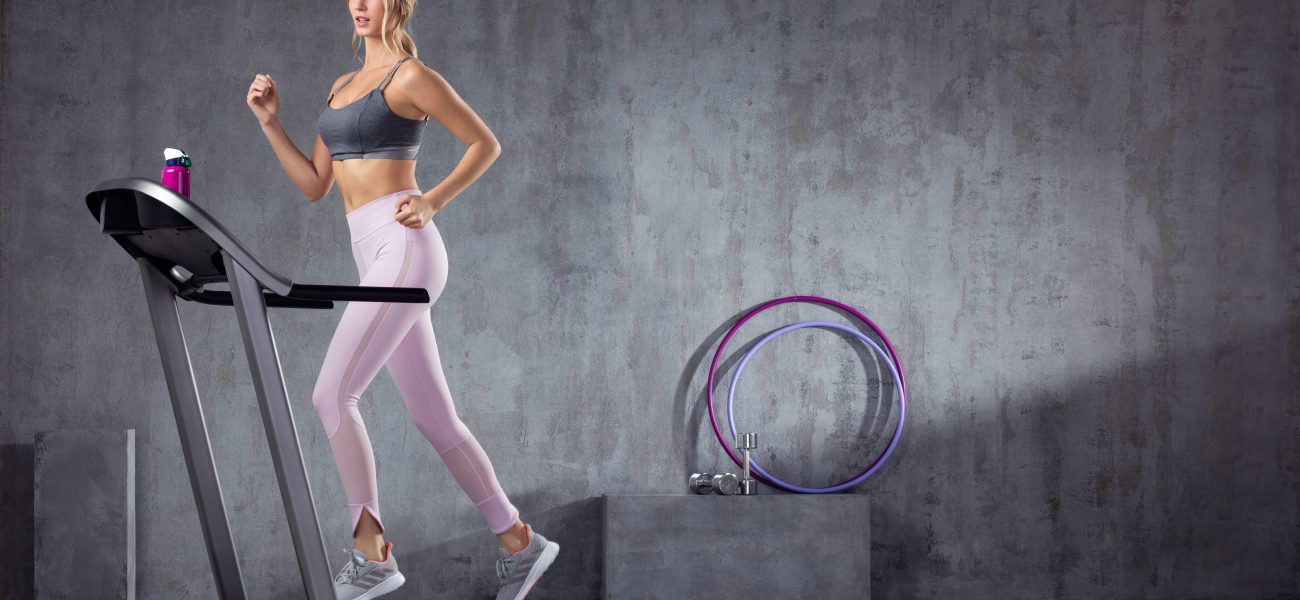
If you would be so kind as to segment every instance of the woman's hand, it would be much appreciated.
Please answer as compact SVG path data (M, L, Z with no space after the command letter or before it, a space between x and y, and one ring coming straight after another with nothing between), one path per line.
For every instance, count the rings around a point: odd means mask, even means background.
M276 86L269 74L257 74L254 81L250 86L246 100L248 105L261 124L269 123L277 118L279 106L278 94Z
M405 226L411 228L423 228L439 209L435 207L421 195L407 193L396 201L394 218Z

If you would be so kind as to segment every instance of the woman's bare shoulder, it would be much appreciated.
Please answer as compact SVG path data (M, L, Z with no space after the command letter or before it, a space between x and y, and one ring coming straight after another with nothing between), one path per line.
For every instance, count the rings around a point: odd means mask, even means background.
M441 74L418 57L413 56L402 64L394 74L393 79L400 87L407 88L413 84L417 86L445 82ZM406 65L412 63L410 67Z

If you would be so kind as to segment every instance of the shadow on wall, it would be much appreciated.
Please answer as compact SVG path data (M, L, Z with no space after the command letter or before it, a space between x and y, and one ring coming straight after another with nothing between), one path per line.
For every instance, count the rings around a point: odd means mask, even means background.
M35 544L33 519L34 509L34 442L22 444L0 444L0 481L4 482L0 487L0 521L5 524L5 544L18 548L33 548ZM17 563L0 570L0 600L30 598L33 593L34 580L33 551L18 553L21 558Z
M1164 356L1117 362L1115 369L1072 380L1062 387L980 391L952 401L918 392L912 412L887 476L872 485L872 598L956 597L965 598L1298 598L1296 574L1300 561L1300 483L1295 470L1300 457L1296 364L1268 356L1296 355L1293 345L1300 335L1298 322L1206 347L1173 349Z

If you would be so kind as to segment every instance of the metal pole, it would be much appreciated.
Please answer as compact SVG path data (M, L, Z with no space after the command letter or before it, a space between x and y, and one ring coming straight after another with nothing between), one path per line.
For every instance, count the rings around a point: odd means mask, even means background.
M333 582L296 433L295 426L261 287L254 277L223 249L222 255L244 342L278 481L303 582L310 600L331 600L335 599Z
M218 592L222 599L244 600L246 595L225 509L208 435L174 296L163 276L144 258L138 261L178 430L183 453Z

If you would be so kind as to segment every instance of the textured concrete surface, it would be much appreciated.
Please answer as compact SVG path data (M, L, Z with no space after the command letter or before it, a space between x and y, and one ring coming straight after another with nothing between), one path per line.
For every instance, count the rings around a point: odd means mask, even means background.
M721 600L804 598L843 598L870 599L870 502L866 494L723 496L719 495L605 494L605 527L604 598L611 600L663 600L693 598Z
M605 493L678 493L691 471L728 469L703 407L706 370L720 336L743 311L778 295L813 293L839 299L871 315L899 347L912 395L904 436L889 463L853 493L871 496L873 598L1282 598L1300 591L1300 148L1298 144L1300 7L1294 2L788 0L627 2L458 0L420 5L413 30L423 60L441 72L496 132L504 153L485 176L435 218L450 252L450 281L432 316L459 413L487 450L513 502L570 553L547 587L555 597L591 597L599 570L590 499ZM126 175L158 176L164 146L182 146L194 156L194 195L274 267L310 283L356 282L339 193L312 206L291 186L243 101L255 72L270 72L281 86L285 128L307 150L331 80L353 67L346 8L303 2L154 3L150 2L0 2L0 335L4 353L0 408L1 517L18 536L0 547L0 590L30 590L29 458L33 432L68 427L138 430L141 598L209 597L213 590L136 268L114 243L95 232L81 197L96 181ZM738 393L737 426L763 434L757 460L797 484L822 485L857 473L891 427L889 383L849 338L812 330L770 343L747 368ZM378 460L380 499L395 548L412 572L400 598L492 597L495 539L408 418L390 378L381 374L361 401ZM233 313L187 304L181 310L242 557L257 598L297 597L288 537ZM280 310L271 316L329 549L348 545L345 499L309 395L341 308L333 312ZM427 130L417 180L426 190L451 171L464 146L434 122ZM796 306L747 323L731 356L767 331L794 320L844 317L821 307Z
M34 513L30 516L34 524L34 599L39 600L59 600L92 597L108 599L134 600L136 596L136 524L135 431L67 430L37 432L34 443Z

